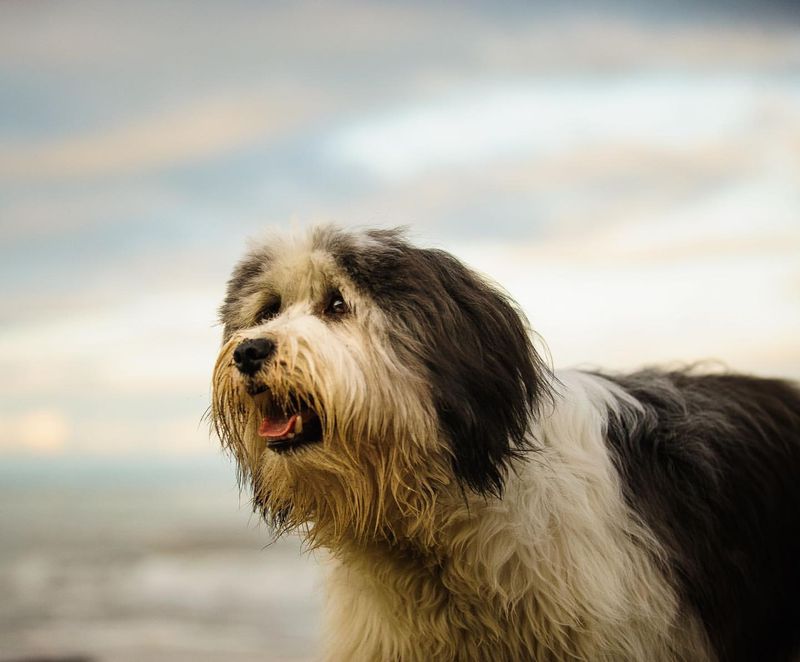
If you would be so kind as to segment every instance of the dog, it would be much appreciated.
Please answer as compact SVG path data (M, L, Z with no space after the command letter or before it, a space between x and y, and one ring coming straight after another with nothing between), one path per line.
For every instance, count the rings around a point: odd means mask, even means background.
M214 431L236 459L241 480L252 489L254 508L280 533L299 530L310 548L328 549L325 655L330 660L538 660L713 661L788 660L798 654L800 587L800 391L790 382L732 374L647 370L627 375L575 371L553 372L541 357L524 314L506 293L444 251L414 247L400 230L348 231L327 225L297 236L277 236L253 246L233 271L220 312L225 337L213 373L211 418Z

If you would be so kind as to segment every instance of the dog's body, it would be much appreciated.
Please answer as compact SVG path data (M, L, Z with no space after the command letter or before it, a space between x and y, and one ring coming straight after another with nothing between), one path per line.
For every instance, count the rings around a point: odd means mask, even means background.
M324 227L297 241L275 240L251 251L235 270L222 311L226 339L214 373L213 423L253 488L255 505L279 531L302 528L309 543L332 551L325 655L334 660L789 660L798 650L800 560L800 393L789 383L733 375L644 372L624 377L578 372L552 374L535 353L526 323L512 301L444 252L413 248L395 231L352 234Z

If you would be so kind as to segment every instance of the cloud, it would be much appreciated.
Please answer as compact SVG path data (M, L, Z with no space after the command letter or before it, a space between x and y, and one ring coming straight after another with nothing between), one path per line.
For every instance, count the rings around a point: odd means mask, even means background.
M52 454L62 452L70 435L70 424L64 414L58 409L45 408L27 410L0 418L0 450L7 452L30 452L36 454Z
M0 333L0 362L6 379L0 383L0 393L13 394L26 393L33 395L38 392L65 393L74 388L106 389L115 393L172 393L208 381L219 339L215 316L219 295L214 291L167 291L56 319L39 319L5 328ZM47 360L43 362L42 347L48 348Z
M796 342L800 329L796 284L800 278L800 230L795 223L798 203L790 172L783 182L766 174L761 180L739 182L715 195L678 205L645 223L636 215L612 224L544 237L534 242L463 244L449 247L466 261L502 284L523 307L551 350L556 366L588 364L625 371L648 365L719 359L732 369L800 378L800 348Z
M764 106L764 99L777 95L782 99L788 116L800 112L800 97L780 83L765 91L765 85L743 76L648 76L591 81L579 78L538 79L502 84L487 84L423 104L385 113L381 118L366 117L341 130L329 140L324 150L331 162L353 167L390 182L416 177L439 169L472 166L491 160L512 160L528 155L549 159L555 154L607 144L619 147L640 145L677 151L704 143L714 143L748 130Z
M128 416L102 413L79 421L68 448L69 452L82 454L106 456L125 455L144 455L153 454L171 456L201 455L218 454L221 450L218 442L210 436L207 426L201 418L202 410L195 415L163 414L155 419L151 416L132 413Z
M261 97L227 100L214 99L196 102L143 118L135 118L117 127L58 139L40 144L6 144L0 152L0 177L11 179L40 179L57 178L70 179L142 172L215 157L235 149L282 134L304 118L314 105L306 102L294 106Z

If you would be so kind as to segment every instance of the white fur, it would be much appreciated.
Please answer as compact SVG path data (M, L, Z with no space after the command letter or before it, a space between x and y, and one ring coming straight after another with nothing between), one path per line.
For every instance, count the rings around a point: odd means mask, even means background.
M676 595L656 565L662 557L658 543L623 500L619 479L603 440L607 407L624 395L603 379L577 372L560 373L554 410L542 417L532 432L543 450L529 455L509 477L503 499L471 497L467 505L456 495L445 508L443 544L428 556L405 555L381 546L345 549L333 563L330 574L327 614L326 657L331 660L499 660L546 659L666 661L707 659L707 645L693 616L678 613Z

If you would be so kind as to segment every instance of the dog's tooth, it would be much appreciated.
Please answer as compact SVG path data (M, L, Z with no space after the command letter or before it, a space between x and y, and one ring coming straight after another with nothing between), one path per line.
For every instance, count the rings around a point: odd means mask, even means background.
M295 428L295 434L300 434L302 433L303 425L303 420L301 415L297 415L296 417Z

